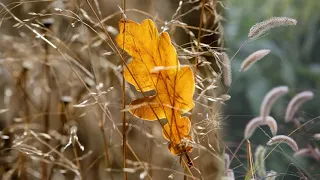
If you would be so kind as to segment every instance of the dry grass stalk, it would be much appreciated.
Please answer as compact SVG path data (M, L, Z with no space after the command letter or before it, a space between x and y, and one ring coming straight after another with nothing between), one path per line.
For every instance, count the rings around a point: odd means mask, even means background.
M267 143L267 145L271 145L276 144L284 143L291 147L294 151L298 151L298 149L299 149L297 144L296 141L291 138L291 137L283 135L279 135L272 137Z
M268 92L264 98L260 108L260 116L264 117L264 118L270 114L270 111L272 107L276 100L288 92L288 87L286 86L281 86L274 88Z
M243 62L242 61L241 67L239 71L242 72L244 72L248 70L251 66L264 57L271 52L270 51L269 49L262 49L257 51L256 51L248 56Z
M311 91L305 91L303 92L302 92L293 97L291 101L289 103L286 110L285 118L285 122L289 122L293 120L294 116L297 111L301 106L303 104L307 101L312 99L314 95L313 94Z
M249 40L253 40L258 38L266 32L274 28L284 26L293 26L297 24L297 20L293 19L294 18L282 17L273 17L269 19L258 23L251 27L250 32L249 30L248 38Z

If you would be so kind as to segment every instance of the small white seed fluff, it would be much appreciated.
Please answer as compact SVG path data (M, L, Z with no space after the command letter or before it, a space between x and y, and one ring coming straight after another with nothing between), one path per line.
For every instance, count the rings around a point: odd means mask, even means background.
M269 49L262 49L257 51L256 51L248 56L243 62L242 61L241 67L239 71L242 72L244 72L248 70L251 66L264 57L271 52L270 51Z

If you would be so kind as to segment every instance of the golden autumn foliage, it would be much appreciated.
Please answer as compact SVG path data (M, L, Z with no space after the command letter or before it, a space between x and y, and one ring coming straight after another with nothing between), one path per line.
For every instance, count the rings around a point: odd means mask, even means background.
M147 19L140 24L130 20L120 20L120 32L116 39L118 45L126 51L133 59L124 71L124 76L125 80L134 86L139 92L155 91L155 95L139 98L130 103L130 113L144 120L152 121L166 118L168 123L163 126L163 134L164 138L170 141L169 148L173 154L178 155L191 151L192 147L186 144L184 140L192 140L189 135L191 127L191 123L188 117L181 116L181 114L188 112L194 107L193 96L195 89L194 75L190 67L186 66L180 67L175 48L172 44L168 33L164 32L159 35L157 29L152 20ZM158 67L163 67L158 72L153 70Z

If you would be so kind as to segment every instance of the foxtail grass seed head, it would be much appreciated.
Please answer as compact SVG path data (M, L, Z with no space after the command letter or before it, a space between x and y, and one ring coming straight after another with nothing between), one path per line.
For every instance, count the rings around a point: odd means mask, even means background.
M227 53L223 52L220 56L220 58L222 62L222 72L223 84L228 87L230 87L232 82L232 77L230 61L229 57Z
M241 67L239 71L242 72L244 72L248 70L251 66L264 57L271 52L270 51L269 49L262 49L257 51L256 51L248 56L243 62L242 61Z
M278 173L272 170L268 172L265 179L268 180L276 180L277 174Z
M303 148L299 150L294 153L294 157L310 157L311 156L311 152L312 152L310 148Z
M289 103L286 110L285 118L285 122L289 122L293 120L294 116L297 111L301 106L303 104L307 101L312 99L314 95L313 94L311 91L305 91L303 92L302 92L293 97L291 101Z
M226 152L224 155L225 169L225 175L229 174L228 173L228 172L230 165L230 157Z
M235 180L235 178L234 173L232 169L228 169L227 171L227 175L222 177L222 180Z
M270 111L273 105L277 99L288 92L288 87L286 86L279 86L274 88L266 94L260 107L260 116L264 117L264 118L270 114Z
M297 24L297 20L292 18L284 17L273 17L269 19L258 23L251 27L251 28L249 31L248 38L249 40L253 40L258 38L266 32L274 28L284 26L293 26Z
M264 121L265 121L265 124L268 125L273 136L276 136L278 128L276 120L272 117L271 116L267 116Z
M264 118L260 116L251 120L246 126L244 133L244 137L245 139L249 139L252 135L258 126L267 125L269 126L270 130L271 131L273 136L276 135L277 131L277 124L276 120L272 117L271 116L267 116L264 121L263 119Z
M268 146L276 144L284 143L291 147L294 151L298 151L298 146L295 140L294 141L291 137L283 135L279 135L272 137L267 143Z
M266 173L265 162L264 164L265 159L266 149L264 146L260 145L256 148L256 150L254 155L255 157L255 162L254 160L255 164L256 172L259 177L265 177Z
M316 140L320 140L320 133L318 133L314 135L314 137Z

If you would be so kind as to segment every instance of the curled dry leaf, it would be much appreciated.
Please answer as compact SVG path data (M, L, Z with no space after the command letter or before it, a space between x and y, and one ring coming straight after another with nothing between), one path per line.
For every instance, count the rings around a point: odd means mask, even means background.
M186 66L180 67L175 48L171 43L168 33L164 32L159 35L157 29L152 21L148 19L139 24L129 20L120 20L120 33L116 39L119 46L124 48L127 53L133 57L133 60L129 63L124 71L124 78L138 90L143 92L150 91L155 91L155 95L145 97L134 100L129 106L129 112L135 116L144 120L152 121L166 118L168 122L163 129L163 134L164 138L170 141L169 148L172 153L176 155L191 151L192 147L182 142L183 138L191 140L190 134L191 124L189 118L180 116L194 107L193 96L195 89L194 75L190 67ZM161 71L155 71L156 67L161 67Z

